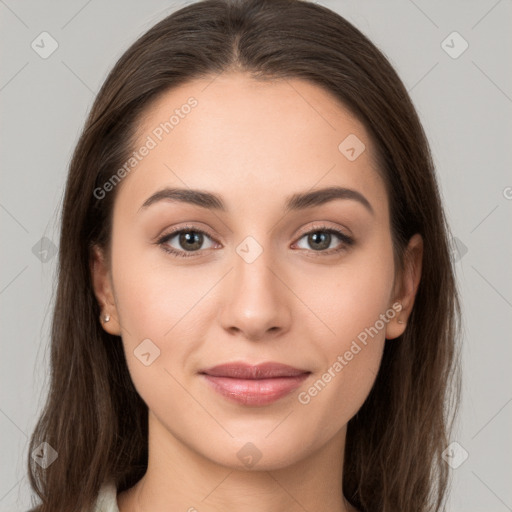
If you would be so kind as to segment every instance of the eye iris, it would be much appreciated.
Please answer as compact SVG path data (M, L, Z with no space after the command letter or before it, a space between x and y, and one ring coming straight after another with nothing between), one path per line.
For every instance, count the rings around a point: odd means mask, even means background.
M202 239L203 235L201 233L193 231L187 231L189 232L184 232L180 234L179 238L179 242L182 247L187 248L185 242L188 244L192 243L194 245L193 247L189 245L188 249L200 249L202 243Z
M324 249L329 247L331 234L326 232L322 232L318 231L320 232L315 232L309 235L308 241L315 250L319 250ZM324 242L327 240L327 243ZM317 243L320 242L320 244Z

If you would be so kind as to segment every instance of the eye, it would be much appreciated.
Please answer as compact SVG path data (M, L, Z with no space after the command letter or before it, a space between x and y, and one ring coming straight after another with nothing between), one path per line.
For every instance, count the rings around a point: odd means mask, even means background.
M319 254L315 255L330 255L345 250L354 244L354 239L341 231L324 225L314 226L314 228L301 236L300 240L306 237L306 243L314 249L310 250ZM332 234L342 242L336 247L332 248L333 237Z
M203 247L205 238L212 240L212 237L206 231L190 226L186 226L174 230L160 237L156 243L161 246L164 251L178 257L195 257L196 253L200 253L201 249L207 249L213 247ZM339 230L323 225L319 225L302 235L299 240L307 237L306 242L314 249L309 249L315 256L328 255L341 252L354 244L354 239ZM338 247L331 247L334 240L332 234L341 241ZM170 245L170 242L177 237L176 243L178 247Z
M212 239L205 231L189 226L188 226L183 228L174 230L170 233L164 235L158 239L156 243L161 246L164 251L178 257L195 257L194 253L204 249L203 245L205 237ZM169 245L170 241L175 238L177 238L176 242L178 246L178 248ZM191 253L193 254L187 254L187 252Z

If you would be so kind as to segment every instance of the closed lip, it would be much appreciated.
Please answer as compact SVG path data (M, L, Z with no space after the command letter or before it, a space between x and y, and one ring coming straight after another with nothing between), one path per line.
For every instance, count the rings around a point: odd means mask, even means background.
M241 379L249 379L253 380L286 377L294 377L305 374L311 373L309 370L301 369L275 362L266 362L254 365L243 362L229 362L202 370L198 373L218 377L227 377Z

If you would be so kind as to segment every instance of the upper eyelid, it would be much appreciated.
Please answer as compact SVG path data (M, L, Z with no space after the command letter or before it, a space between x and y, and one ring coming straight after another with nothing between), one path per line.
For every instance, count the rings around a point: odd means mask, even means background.
M173 229L167 233L158 236L157 238L160 239L170 237L180 233L181 232L193 231L201 233L206 235L212 239L213 240L217 240L214 236L209 233L209 231L203 228L200 228L196 226L180 226L179 228Z
M323 222L319 221L314 223L314 225L308 227L300 231L298 236L302 237L306 234L313 232L316 230L320 231L321 229L326 231L331 230L340 232L347 237L352 238L352 232L346 228L342 228L337 226L330 225L327 221Z

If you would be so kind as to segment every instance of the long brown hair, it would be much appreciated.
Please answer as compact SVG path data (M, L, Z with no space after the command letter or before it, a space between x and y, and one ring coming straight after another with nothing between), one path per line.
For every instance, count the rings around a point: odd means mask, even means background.
M120 337L105 333L99 321L100 310L93 291L90 269L91 249L95 243L108 252L110 246L112 211L116 189L98 201L93 190L107 182L132 152L140 116L162 93L196 78L210 77L235 68L257 79L300 78L328 90L366 126L379 157L379 168L388 192L393 245L397 268L402 270L404 249L412 235L420 233L424 241L422 276L405 334L386 343L380 371L366 402L348 424L342 490L349 501L362 511L421 512L442 510L449 485L448 468L440 455L447 445L460 398L460 370L458 352L460 307L449 248L449 229L443 211L428 142L407 91L384 55L358 30L338 14L322 6L301 0L202 0L178 10L152 27L121 56L97 95L71 161L64 198L59 254L58 282L51 334L51 379L48 399L30 440L29 455L44 441L57 451L58 457L45 470L28 455L29 483L42 501L39 512L90 510L103 483L112 479L120 492L134 485L146 472L148 456L147 406L137 393L129 375Z

